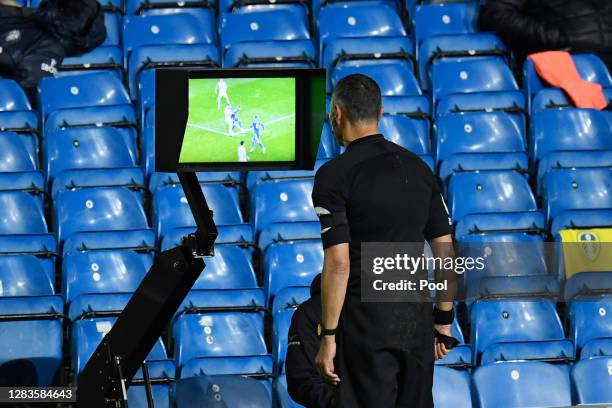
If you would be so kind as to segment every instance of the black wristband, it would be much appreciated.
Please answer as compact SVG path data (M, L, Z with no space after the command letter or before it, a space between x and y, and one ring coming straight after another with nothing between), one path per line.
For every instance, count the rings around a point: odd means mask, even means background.
M450 311L445 311L441 310L436 307L435 306L433 310L434 322L435 324L444 325L449 325L453 323L454 317L454 309L448 310Z

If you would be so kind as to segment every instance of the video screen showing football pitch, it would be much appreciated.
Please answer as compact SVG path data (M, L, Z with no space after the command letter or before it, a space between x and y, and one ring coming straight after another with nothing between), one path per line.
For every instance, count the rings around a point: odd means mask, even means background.
M295 78L233 78L215 79L189 79L188 120L178 163L251 162L290 162L295 160L296 92Z

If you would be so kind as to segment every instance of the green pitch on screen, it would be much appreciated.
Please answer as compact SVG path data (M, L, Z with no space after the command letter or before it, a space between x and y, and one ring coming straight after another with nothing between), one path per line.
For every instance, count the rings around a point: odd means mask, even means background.
M179 159L181 163L242 162L295 161L295 78L230 78L225 80L213 79L189 79L189 89L188 120ZM259 139L253 127L253 122L258 122ZM232 118L232 111L239 109ZM244 147L240 147L240 141L244 141Z

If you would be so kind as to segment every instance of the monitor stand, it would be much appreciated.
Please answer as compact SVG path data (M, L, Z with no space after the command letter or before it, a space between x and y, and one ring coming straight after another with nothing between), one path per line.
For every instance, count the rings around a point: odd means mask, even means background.
M192 172L178 174L180 182L196 222L197 227L196 232L184 237L181 245L158 254L152 266L111 329L103 339L87 363L78 379L77 400L77 408L127 408L127 390L133 378L157 340L170 323L175 313L205 267L203 256L214 256L213 247L217 234L212 212L208 206L196 174ZM143 369L148 403L152 407L151 387L146 365Z

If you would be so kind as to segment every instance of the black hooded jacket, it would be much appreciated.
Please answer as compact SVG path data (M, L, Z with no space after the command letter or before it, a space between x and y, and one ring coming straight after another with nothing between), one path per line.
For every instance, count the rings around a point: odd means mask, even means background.
M64 57L88 52L103 43L106 36L103 11L96 0L50 0L42 3L38 9L34 9L3 5L0 5L0 76L15 80L23 87L33 104L36 100L36 87L41 78L55 74Z
M496 32L517 55L520 61L533 52L564 49L577 53L593 53L599 55L606 63L608 68L612 67L612 0L489 0L480 10L478 23L480 30Z
M313 281L311 288L311 298L302 303L293 314L288 336L288 343L286 361L286 376L289 395L292 399L308 408L328 408L333 406L334 387L323 380L316 370L314 360L319 348L320 340L317 334L317 326L321 319L321 275L319 274Z

